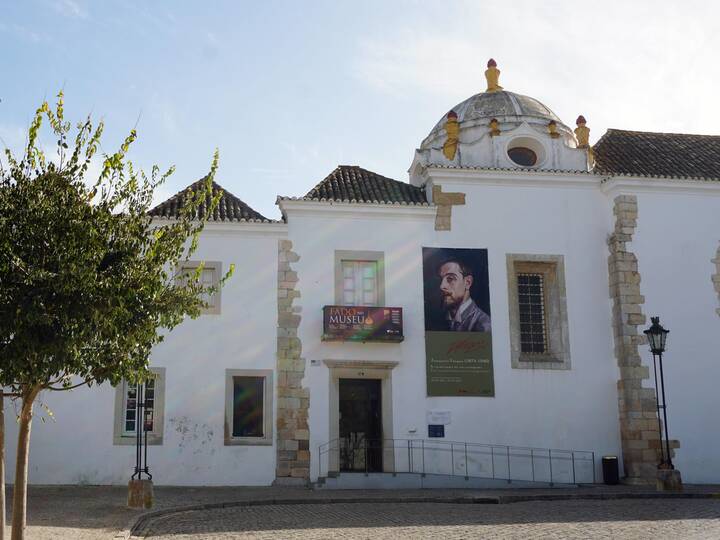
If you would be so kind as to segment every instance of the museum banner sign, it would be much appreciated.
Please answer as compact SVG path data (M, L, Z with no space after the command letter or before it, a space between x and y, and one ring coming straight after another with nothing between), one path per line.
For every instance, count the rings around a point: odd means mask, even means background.
M402 308L396 307L339 306L323 306L323 341L364 341L398 342L403 341L403 331Z
M423 248L423 263L427 396L494 396L494 385L487 249L431 248Z

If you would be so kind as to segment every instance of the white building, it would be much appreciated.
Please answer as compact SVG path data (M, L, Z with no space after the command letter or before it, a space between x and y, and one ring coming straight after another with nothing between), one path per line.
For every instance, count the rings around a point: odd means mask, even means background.
M277 197L283 221L267 220L228 192L203 233L195 258L206 263L205 278L215 280L233 263L237 268L206 314L180 324L152 354L154 416L147 459L157 485L257 485L313 481L339 470L451 473L459 476L546 480L551 466L556 482L571 481L574 462L578 481L601 480L600 456L618 455L628 480L651 480L660 457L652 358L640 337L654 314L671 330L664 362L670 436L680 444L673 459L687 483L720 482L720 434L711 416L720 406L717 335L720 323L720 137L609 130L591 150L583 120L574 131L536 99L500 89L492 61L487 71L488 90L467 99L442 117L417 150L405 183L353 166L339 166L302 198ZM31 444L30 483L126 483L135 463L135 413L132 389L105 386L40 397L54 411L55 422L34 425ZM154 209L156 219L172 219L183 200L184 191ZM469 307L487 314L486 325L450 331L465 324ZM569 454L562 449L594 452L594 470L586 453ZM356 310L331 310L325 306L357 306ZM341 331L342 321L354 326L355 333ZM12 476L13 447L7 456Z

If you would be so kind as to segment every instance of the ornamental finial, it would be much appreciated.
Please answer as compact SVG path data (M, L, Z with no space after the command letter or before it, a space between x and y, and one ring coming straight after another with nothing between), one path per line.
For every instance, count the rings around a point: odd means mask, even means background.
M443 146L443 153L448 160L452 161L455 157L459 141L459 135L460 127L458 121L458 115L452 110L447 114L445 128L447 138Z
M496 92L504 89L499 85L499 79L500 71L497 67L497 64L495 60L491 58L487 64L487 68L489 68L485 71L485 75L487 82L487 88L486 92Z
M560 133L558 133L557 128L557 123L555 120L551 120L548 124L548 132L551 138L558 138L560 137Z
M576 123L577 127L574 131L577 139L578 144L578 148L589 148L589 139L590 129L586 125L586 119L581 115L577 117Z

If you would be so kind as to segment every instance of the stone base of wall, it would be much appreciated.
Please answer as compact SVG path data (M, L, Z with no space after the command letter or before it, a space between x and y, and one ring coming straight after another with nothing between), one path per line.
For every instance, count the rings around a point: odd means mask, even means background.
M295 299L300 297L300 292L295 290L298 279L296 272L292 270L291 263L299 261L299 256L292 251L292 243L288 240L280 240L278 251L278 319L277 346L277 456L275 485L305 485L309 480L310 461L308 412L309 408L309 389L301 386L305 373L305 359L301 357L302 345L297 333L301 318L301 307L293 305Z
M657 470L656 487L657 491L665 491L682 492L683 488L680 471L676 470Z

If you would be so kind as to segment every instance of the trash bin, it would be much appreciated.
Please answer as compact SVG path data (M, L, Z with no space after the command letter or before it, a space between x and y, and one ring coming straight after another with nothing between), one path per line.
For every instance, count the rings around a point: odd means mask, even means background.
M602 461L603 479L605 484L610 485L615 485L619 483L619 469L618 460L617 456L603 456Z

